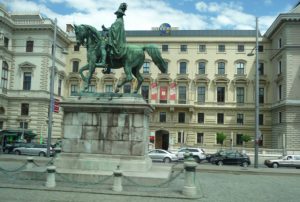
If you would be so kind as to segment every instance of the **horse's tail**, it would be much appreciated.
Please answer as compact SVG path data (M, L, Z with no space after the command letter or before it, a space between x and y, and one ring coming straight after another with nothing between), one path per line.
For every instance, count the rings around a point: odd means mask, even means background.
M159 49L156 45L150 44L143 46L143 50L147 52L152 59L155 64L160 70L163 73L167 73L167 65L165 61L164 61L162 57Z

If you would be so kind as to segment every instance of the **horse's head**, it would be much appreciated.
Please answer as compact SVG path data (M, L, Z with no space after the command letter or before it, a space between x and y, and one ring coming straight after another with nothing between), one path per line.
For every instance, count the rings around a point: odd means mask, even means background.
M76 41L78 45L84 45L86 36L86 31L84 25L74 25L74 28L76 37Z

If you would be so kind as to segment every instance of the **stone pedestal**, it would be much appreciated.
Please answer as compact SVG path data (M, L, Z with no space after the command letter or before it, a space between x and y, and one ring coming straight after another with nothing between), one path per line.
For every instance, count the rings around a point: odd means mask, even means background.
M70 98L61 103L64 113L62 149L62 153L56 158L55 165L59 168L93 170L115 170L118 164L123 171L145 171L149 170L152 164L151 159L147 156L149 137L149 114L154 110L151 106L145 102L143 98L139 95L123 94L103 93L90 96L86 96Z

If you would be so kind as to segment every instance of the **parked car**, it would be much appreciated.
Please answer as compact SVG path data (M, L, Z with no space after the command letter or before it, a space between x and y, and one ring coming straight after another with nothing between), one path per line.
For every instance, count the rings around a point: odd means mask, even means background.
M265 160L264 164L268 167L272 168L285 167L293 167L300 168L300 155L286 155L288 156L284 156L277 158L279 159L269 160Z
M29 143L31 144L26 144L21 146L21 147L14 148L13 151L15 154L20 155L24 154L25 155L31 155L46 156L47 154L47 145L43 144L39 144ZM53 156L55 152L54 151L52 147L50 147L50 156Z
M17 142L13 142L15 143L7 144L5 145L3 149L3 152L6 153L12 153L14 148L20 147L26 145L26 144L30 144L31 143Z
M229 152L221 153L217 156L211 159L211 163L214 164L221 166L225 164L230 165L239 165L244 167L248 167L251 163L249 156L245 154L241 153L237 151L233 152Z
M192 153L193 157L194 158L196 162L200 163L201 161L206 159L205 151L203 149L199 148L182 148L178 150L177 155L179 160L183 160L184 158L184 153L188 152L191 153Z
M226 155L226 153L229 153L236 152L236 150L220 150L215 153L213 154L206 154L206 160L209 162L211 162L212 159L218 156L222 155Z
M149 153L148 154L150 158L154 161L159 161L167 163L169 163L173 161L178 161L178 159L176 155L176 154L170 152L166 150L160 149L156 149L149 151Z

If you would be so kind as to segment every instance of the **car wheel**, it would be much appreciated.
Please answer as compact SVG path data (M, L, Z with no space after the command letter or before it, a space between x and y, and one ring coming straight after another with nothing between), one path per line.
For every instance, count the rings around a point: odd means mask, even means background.
M242 167L248 167L249 163L248 165L248 162L243 162L242 165Z
M193 157L196 162L199 163L200 163L201 160L200 159L198 156L195 156Z
M170 163L171 161L171 159L167 157L163 159L163 162L166 163Z
M17 155L21 155L21 152L18 150L16 150L15 153Z
M46 156L46 153L42 152L41 153L40 151L39 156Z
M222 161L218 161L217 164L219 166L223 166L223 162Z
M274 168L278 168L279 166L279 164L277 163L273 163L272 166Z

